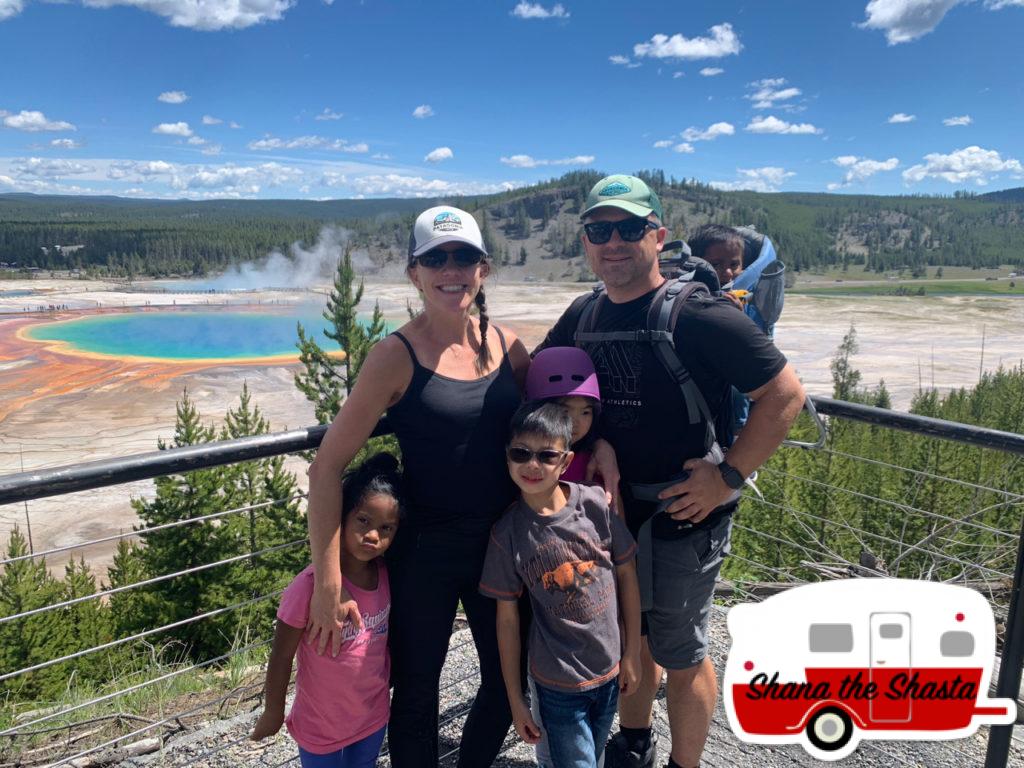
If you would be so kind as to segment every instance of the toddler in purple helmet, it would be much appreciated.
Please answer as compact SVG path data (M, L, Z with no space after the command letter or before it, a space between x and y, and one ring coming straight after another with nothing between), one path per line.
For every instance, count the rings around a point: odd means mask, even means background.
M601 404L597 374L591 359L584 350L574 347L550 347L539 352L532 360L526 379L526 398L530 401L554 401L566 407L572 419L572 440L571 449L574 454L572 461L561 476L562 481L585 482L586 469L591 457L592 447L596 434L596 424Z

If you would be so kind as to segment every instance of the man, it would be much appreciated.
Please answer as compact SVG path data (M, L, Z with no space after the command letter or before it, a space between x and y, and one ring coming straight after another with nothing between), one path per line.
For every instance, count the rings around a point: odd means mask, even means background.
M736 386L758 403L746 428L720 463L706 460L706 422L692 423L681 388L657 356L651 343L621 337L647 328L648 311L663 281L657 261L667 234L659 198L640 178L619 175L604 178L592 188L581 216L585 227L582 242L592 270L604 281L606 295L591 328L592 332L619 332L619 338L581 344L591 355L598 373L602 398L601 434L615 450L622 481L623 504L627 525L643 544L642 528L649 519L648 553L641 546L639 571L648 557L651 589L644 601L643 681L635 694L620 701L620 732L608 742L605 766L653 766L656 752L651 726L653 701L663 673L667 669L667 700L672 743L668 768L698 767L718 695L715 668L707 656L709 619L715 581L728 545L732 513L741 484L777 449L804 403L804 391L796 375L774 344L725 298L691 298L682 306L673 333L676 355L692 376L714 419L727 414L731 386ZM574 345L579 316L573 305L553 327L540 347ZM661 483L679 477L684 469L689 477L665 488L657 498L673 499L660 514L658 502L638 499L643 485Z

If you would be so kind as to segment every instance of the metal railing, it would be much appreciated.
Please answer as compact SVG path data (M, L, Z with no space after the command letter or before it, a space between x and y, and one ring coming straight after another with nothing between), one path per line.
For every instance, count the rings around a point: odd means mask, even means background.
M1022 604L1024 489L1002 489L990 478L949 477L927 467L905 466L892 457L862 456L827 444L819 449L783 448L792 454L814 455L816 460L900 478L900 489L913 489L895 499L876 488L853 488L769 464L757 479L765 497L745 493L744 509L774 514L788 526L787 532L753 527L738 516L731 566L719 590L724 599L758 600L787 586L824 578L907 576L953 580L986 591L1002 630L1000 664L994 695L1018 700L1024 656L1024 608ZM171 670L59 707L34 713L25 721L0 724L0 756L6 746L20 752L18 764L32 765L32 754L50 765L68 765L139 738L181 729L187 720L232 701L257 696L262 680L221 692L197 706L193 700L125 732L101 733L92 740L71 731L97 721L94 712L107 708L128 722L132 718L119 712L120 700L192 675L204 674L266 649L270 640L261 636L208 659L179 664ZM314 449L324 437L325 426L194 446L0 477L0 506ZM813 398L819 413L833 420L830 424L867 424L1024 457L1024 436L822 398ZM200 623L271 602L282 590L271 591L51 658L41 659L16 670L0 670L0 684L64 663L144 643ZM192 575L303 546L306 541L298 539L144 578L134 582L36 606L0 618L0 631L6 625L139 591ZM0 569L192 525L219 525L239 514L262 515L301 497L252 504L2 559ZM932 508L914 492L933 484L950 484L980 503L958 515ZM1011 749L1024 750L1013 725L990 728L984 765L988 768L1006 767ZM878 521L920 522L925 535L909 536L916 526L905 524L896 532L883 526L869 526L841 513L855 504L877 510ZM245 741L246 733L176 761L173 746L164 753L169 765L198 765ZM888 764L918 764L891 744L864 741L861 748L884 756ZM52 733L67 732L66 742L27 750L16 747ZM953 741L942 746L963 765L978 764L978 758ZM783 486L815 497L817 506L803 503L776 492ZM468 706L455 706L440 722L442 729L466 714ZM788 555L774 560L747 556L758 547ZM476 669L445 682L446 690L474 678ZM980 538L987 543L973 560L963 557ZM709 764L715 764L717 746L709 743ZM448 750L441 759L449 759L458 750ZM721 616L727 608L715 606Z

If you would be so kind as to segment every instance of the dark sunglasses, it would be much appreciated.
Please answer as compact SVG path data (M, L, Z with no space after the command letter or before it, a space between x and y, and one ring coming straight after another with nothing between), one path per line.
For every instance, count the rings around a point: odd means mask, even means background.
M558 464L566 454L566 452L552 449L545 449L535 452L527 448L515 446L507 448L507 456L509 461L515 464L526 464L536 457L541 464L550 466L554 466Z
M604 221L585 224L584 229L589 240L593 244L598 245L607 243L611 238L612 232L617 230L621 239L626 242L637 242L643 238L648 228L658 229L659 225L647 219L639 217L631 217L617 222L610 222Z
M429 269L438 269L447 264L449 255L451 255L457 267L468 267L476 265L482 261L483 255L480 251L472 248L461 248L451 251L447 251L440 249L434 249L414 258L414 263Z

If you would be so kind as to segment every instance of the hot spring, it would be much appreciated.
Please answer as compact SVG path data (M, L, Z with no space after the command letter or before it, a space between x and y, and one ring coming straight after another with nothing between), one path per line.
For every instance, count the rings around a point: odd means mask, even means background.
M328 351L338 351L338 345L324 336L322 331L329 326L320 313L312 307L295 307L281 312L183 310L99 315L34 326L25 331L25 337L31 340L57 343L64 351L122 358L138 358L168 361L222 360L227 361L298 356L296 323L301 322L307 334Z

